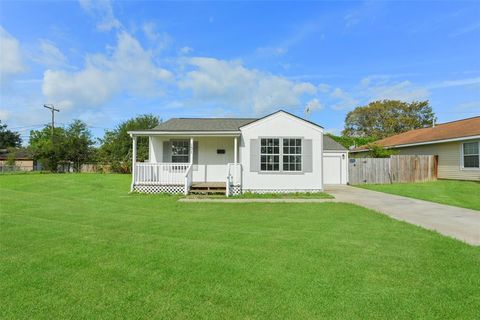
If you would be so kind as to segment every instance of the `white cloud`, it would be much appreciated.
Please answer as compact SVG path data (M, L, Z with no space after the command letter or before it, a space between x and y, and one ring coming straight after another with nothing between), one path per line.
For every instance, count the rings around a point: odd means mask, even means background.
M403 82L392 83L372 84L365 88L365 92L367 93L371 100L381 100L383 99L400 100L409 102L417 100L423 100L429 98L429 93L427 89L423 87L417 86L413 84L409 81L401 81Z
M359 104L359 100L353 98L350 94L343 90L339 88L335 88L331 93L330 96L337 101L332 105L332 109L337 110L346 110L351 109L355 107Z
M156 49L161 51L168 47L172 41L170 36L167 33L163 32L158 32L155 23L151 22L150 22L143 24L142 28L145 35L148 40L152 43L153 43Z
M0 75L2 83L8 78L22 73L26 71L26 68L24 64L20 47L19 41L8 33L4 28L0 26Z
M113 29L118 29L121 27L121 23L115 18L110 0L79 0L81 7L97 21L97 29L101 31L109 31Z
M190 47L186 46L185 46L181 48L180 47L179 53L183 55L186 55L194 51L194 49Z
M471 78L452 80L447 80L437 83L431 85L428 87L432 89L443 88L454 87L461 86L480 85L480 77L476 77L478 78Z
M259 114L280 108L297 107L302 105L302 96L311 95L317 90L311 83L297 83L283 77L270 74L253 69L245 68L240 61L230 61L197 57L196 58L184 59L182 63L194 69L183 74L179 83L180 88L192 90L193 97L202 101L212 103L220 103L227 106L245 108L252 108L255 113Z
M87 56L84 69L74 72L46 70L44 74L42 91L49 103L55 103L67 108L76 106L89 107L102 105L110 100L114 96L124 92L144 96L155 96L162 92L162 85L172 77L170 72L157 66L153 61L151 52L143 49L138 41L129 34L123 32L118 35L117 44L111 55L96 54Z
M322 83L318 85L318 90L322 93L328 93L331 89L330 85L323 83Z
M322 109L323 109L323 107L319 101L319 100L315 98L311 100L306 104L305 111L311 112L314 111L318 111Z
M51 68L63 67L67 65L67 59L63 53L51 42L46 40L40 40L40 46L38 54L31 58L34 60L34 61L41 64Z

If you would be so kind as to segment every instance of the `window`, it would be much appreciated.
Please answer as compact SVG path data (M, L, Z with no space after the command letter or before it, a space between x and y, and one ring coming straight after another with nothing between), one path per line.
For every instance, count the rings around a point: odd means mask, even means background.
M260 162L260 167L261 171L279 171L280 165L280 139L276 138L269 138L267 139L261 139Z
M301 139L283 139L283 171L302 171L302 155L301 157L302 152Z
M469 143L463 143L463 167L466 168L480 168L479 159L480 161L479 146L480 142L471 142Z
M172 142L172 163L188 163L189 161L189 141L187 140L175 140L173 141Z

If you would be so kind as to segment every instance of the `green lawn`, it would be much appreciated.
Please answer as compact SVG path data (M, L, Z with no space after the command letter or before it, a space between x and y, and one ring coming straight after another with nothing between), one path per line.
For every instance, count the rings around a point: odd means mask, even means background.
M128 194L130 177L125 175L31 175L0 175L0 285L0 319L117 318L192 318L215 319L255 318L294 319L324 318L367 319L401 318L474 319L480 316L480 249L440 235L353 205L336 203L299 204L263 203L178 203L177 197Z
M438 181L419 183L380 185L356 185L359 187L377 191L409 197L455 206L467 208L476 210L480 210L480 182L447 180L438 180Z

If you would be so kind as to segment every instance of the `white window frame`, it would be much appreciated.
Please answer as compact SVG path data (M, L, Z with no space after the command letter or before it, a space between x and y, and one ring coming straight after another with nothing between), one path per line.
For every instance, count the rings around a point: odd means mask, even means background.
M282 163L281 162L282 152L281 147L282 149L282 139L279 137L263 137L261 138L260 139L260 156L259 160L260 164L260 168L259 168L261 172L268 172L266 173L275 172L280 172ZM272 157L278 156L278 170L267 170L269 169L262 170L262 156L267 156L265 157L274 156ZM262 153L262 140L278 140L278 149L279 149L278 153ZM266 166L268 167L268 162L266 162ZM274 161L273 166L276 165ZM266 145L265 148L269 148Z
M461 170L480 170L480 167L465 167L464 164L464 144L471 143L476 143L478 144L478 148L479 150L477 155L479 158L479 163L480 161L480 141L465 141L460 144L461 152Z
M172 147L171 154L171 162L174 163L189 163L190 157L190 144L189 140L185 139L178 139L174 140L171 140L171 149ZM175 154L174 151L174 145L175 143L179 143L186 144L187 152L186 154ZM186 157L188 161L184 162L174 162L174 157Z
M284 174L304 174L303 154L304 150L304 137L292 136L284 137L278 136L272 137L266 136L258 137L259 141L259 173L270 174L268 173L275 174L281 173ZM283 155L294 155L292 154L283 154L283 139L300 139L301 153L299 156L301 157L301 170L283 170ZM262 170L262 154L267 156L272 154L267 154L261 152L262 143L261 143L263 139L279 139L279 154L273 154L275 156L279 155L279 170Z
M303 146L302 139L298 138L291 138L285 137L287 138L282 138L282 166L281 170L284 172L303 172ZM284 159L285 155L287 157L293 156L294 157L300 156L300 163L295 163L297 162L292 163L289 161L285 162L289 165L294 164L295 168L294 170L287 169L286 171L284 168L284 163L285 165ZM284 153L285 144L284 146L285 139L286 140L294 140L296 145L292 146L289 144L286 148L290 149L292 147L296 148L300 148L300 153L290 153L289 149L288 153ZM297 164L301 165L300 166L300 170L296 170ZM297 146L297 140L301 143Z

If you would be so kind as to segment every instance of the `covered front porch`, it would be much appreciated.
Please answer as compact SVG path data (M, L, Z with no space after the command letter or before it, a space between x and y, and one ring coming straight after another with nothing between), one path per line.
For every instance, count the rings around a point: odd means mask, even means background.
M209 191L215 189L217 193L222 185L226 196L237 194L241 193L242 177L242 168L239 162L239 144L240 138L238 134L188 134L170 134L154 132L131 132L133 146L132 159L132 176L131 191L147 193L164 193L187 194L200 190ZM137 139L143 136L149 138L149 149L148 160L141 162L137 162Z

